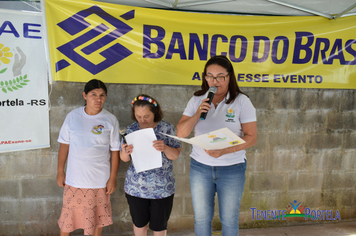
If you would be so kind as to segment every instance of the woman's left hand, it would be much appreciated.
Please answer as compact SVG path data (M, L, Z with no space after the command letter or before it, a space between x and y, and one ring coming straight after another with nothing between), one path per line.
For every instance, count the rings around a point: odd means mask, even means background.
M224 150L225 149L215 150L206 150L204 149L206 153L210 156L215 157L213 158L217 158L225 154L226 154Z
M106 188L106 194L110 195L110 194L114 193L114 192L116 188L117 184L116 178L110 178L107 183Z
M157 141L153 141L153 147L158 151L163 152L165 150L165 146L166 146L163 140L155 140Z

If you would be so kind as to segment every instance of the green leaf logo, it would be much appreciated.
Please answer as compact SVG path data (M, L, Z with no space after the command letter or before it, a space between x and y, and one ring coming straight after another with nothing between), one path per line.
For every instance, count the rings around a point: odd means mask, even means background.
M7 93L9 90L9 92L13 92L14 90L18 90L22 88L27 85L30 80L27 79L27 75L22 76L12 79L4 81L0 81L0 87L2 91L2 92ZM1 74L1 70L0 72Z

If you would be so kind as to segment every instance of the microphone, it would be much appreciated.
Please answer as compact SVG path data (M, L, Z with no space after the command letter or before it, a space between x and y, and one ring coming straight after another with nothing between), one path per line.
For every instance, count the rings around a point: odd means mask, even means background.
M209 91L207 98L209 98L209 101L207 101L209 104L210 105L214 96L215 92L216 94L217 88L214 86L213 86L209 88L208 93ZM200 119L203 120L205 120L207 115L208 111L207 112L201 113Z

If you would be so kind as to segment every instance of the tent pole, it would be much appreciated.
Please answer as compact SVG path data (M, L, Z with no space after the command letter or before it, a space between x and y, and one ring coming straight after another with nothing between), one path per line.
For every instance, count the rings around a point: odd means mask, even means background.
M356 3L354 4L348 8L344 10L344 11L333 17L333 19L337 19L338 18L345 14L351 10L356 7Z
M271 2L285 6L299 10L310 13L321 16L325 17L329 19L333 19L332 15L326 14L312 10L304 8L287 3L276 0L266 0L270 2Z

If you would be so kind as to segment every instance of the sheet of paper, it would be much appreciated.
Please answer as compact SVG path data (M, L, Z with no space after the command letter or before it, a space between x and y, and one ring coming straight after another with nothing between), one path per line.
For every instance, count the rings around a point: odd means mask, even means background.
M239 137L230 130L228 128L224 128L217 130L189 139L176 137L176 136L164 134L168 136L193 145L196 145L207 150L216 150L225 148L240 144L245 143L245 141Z
M148 128L146 129L142 129L129 134L125 136L128 145L133 145L133 151L131 155L134 167L137 173L148 170L157 168L162 167L162 154L153 147L153 141L157 140L154 132L152 128Z

